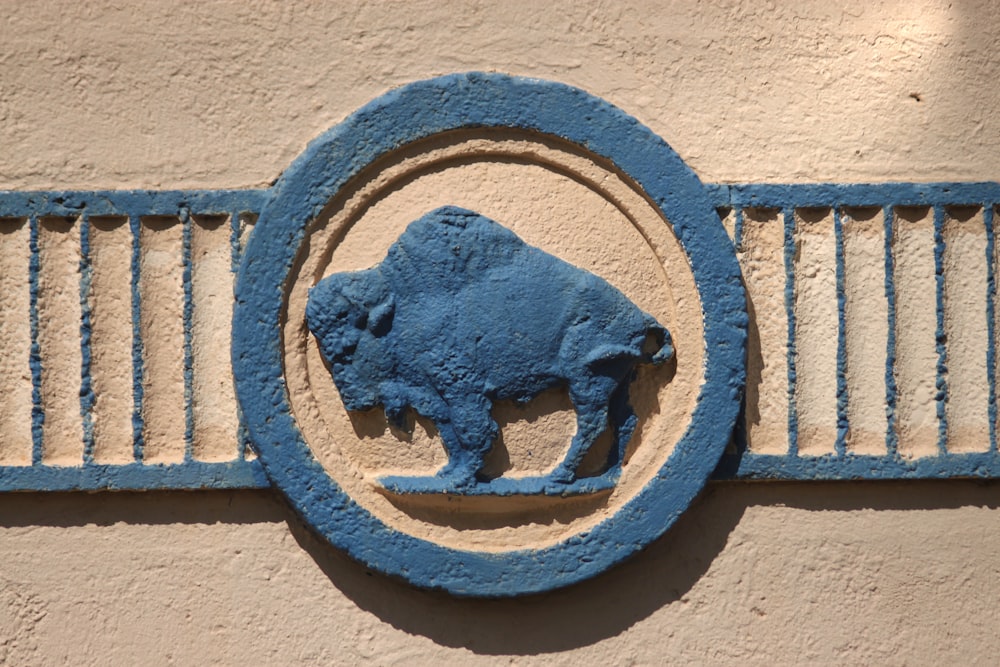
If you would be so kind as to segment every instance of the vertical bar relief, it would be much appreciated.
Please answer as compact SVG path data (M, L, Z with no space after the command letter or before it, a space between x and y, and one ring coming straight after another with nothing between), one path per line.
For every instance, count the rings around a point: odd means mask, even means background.
M185 439L186 425L184 330L183 316L185 296L184 291L183 226L177 217L150 216L141 218L139 243L140 257L139 291L140 295L140 329L143 352L142 392L143 450L142 460L147 463L178 463L185 459L186 443Z
M801 455L819 455L833 453L837 439L838 344L839 328L836 266L837 262L833 214L830 208L798 209L795 213L795 281L794 286L795 340L795 402L797 418L798 450Z
M5 352L0 356L0 390L4 398L4 406L0 413L0 465L30 465L32 461L32 381L29 360L31 345L31 329L28 315L30 310L30 284L25 278L29 272L30 255L29 244L29 226L26 218L0 218L0 344Z
M132 418L133 406L131 295L130 281L131 235L127 217L96 217L90 217L89 238L91 277L89 294L91 335L90 343L91 359L90 368L94 402L92 412L93 434L93 462L103 464L118 464L133 461L133 435Z
M937 369L939 361L936 342L937 321L935 247L935 234L933 214L931 207L898 207L894 210L893 231L893 258L894 262L896 363L895 374L897 389L896 421L898 432L898 449L901 456L911 458L938 454L939 424L937 413Z
M946 345L947 387L947 448L949 452L988 451L990 442L989 423L989 403L987 375L984 371L989 333L987 321L987 240L981 207L946 207L943 225L944 247L943 267L944 281L944 325Z
M848 431L846 447L853 454L882 455L887 454L886 441L887 416L885 406L886 394L885 369L889 330L888 300L885 291L885 233L882 209L877 207L845 208L842 216L845 302L844 306Z
M258 217L256 213L233 211L230 218L231 230L231 270L235 278L242 253L257 221ZM237 421L238 457L242 460L252 460L257 456L251 447L249 433L243 418L241 408L237 402ZM227 350L227 358L231 358L231 354Z
M785 304L786 273L784 261L784 226L780 210L747 208L743 210L740 245L737 253L746 285L749 316L747 364L747 382L745 398L745 430L748 450L754 453L771 454L785 454L789 452L788 355L788 320Z
M238 420L230 351L233 302L233 286L231 229L228 216L193 216L191 232L191 258L193 314L191 328L193 363L193 458L205 461L226 461L238 458Z
M80 401L82 356L80 324L82 317L80 300L81 260L80 227L74 218L58 217L40 217L38 231L39 267L38 286L38 342L42 367L41 376L42 407L45 417L42 430L43 441L42 462L48 465L79 465L83 459L83 424Z

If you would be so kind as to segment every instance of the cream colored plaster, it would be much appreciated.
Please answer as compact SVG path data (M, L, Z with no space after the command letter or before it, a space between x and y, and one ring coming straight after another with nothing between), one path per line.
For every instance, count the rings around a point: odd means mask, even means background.
M229 351L231 337L233 306L233 281L230 219L226 216L195 217L191 224L192 290L193 321L192 326L193 417L192 454L196 460L219 461L233 460L237 453L237 411Z
M949 451L986 451L989 447L988 390L985 362L988 336L986 310L986 291L980 288L986 283L987 268L986 235L981 213L978 208L965 208L947 211L942 231L945 242L943 262L944 270L944 314L947 343L947 365L948 401L946 409Z
M833 233L834 215L829 209L805 209L796 216L795 261L796 391L796 412L798 419L798 452L807 456L831 453L836 439L837 417L837 388L836 384L838 325L836 278L836 241Z
M748 447L755 453L788 453L788 402L787 398L788 372L787 360L788 320L785 303L784 224L779 210L745 209L741 243L736 252L745 278L748 313L750 317L747 345L746 430Z
M93 415L94 435L94 460L100 463L121 463L134 461L132 415L134 406L132 368L132 294L130 282L130 265L132 253L132 238L127 217L95 217L90 219L90 249L92 272L91 290L88 299L91 306L91 361L92 383L95 399Z
M4 409L0 411L0 461L9 465L30 464L32 449L31 418L32 384L27 362L30 352L31 341L30 324L23 314L28 312L30 299L28 282L23 278L27 275L29 263L29 228L27 219L0 218L0 339L4 352L0 357L0 391L5 399Z
M74 218L42 218L38 220L39 273L38 280L38 346L47 363L42 365L40 390L42 404L46 417L42 430L44 463L54 465L78 465L83 460L83 435L80 414L80 372L82 357L79 343L80 301L80 229Z
M896 287L896 350L897 362L895 372L898 391L897 408L897 425L899 436L899 450L904 456L915 457L932 454L938 451L937 392L936 388L938 356L936 345L936 282L934 254L934 233L933 212L927 207L903 207L896 210L894 217L893 241L894 280Z
M884 213L878 208L845 209L843 218L846 378L848 402L847 411L850 428L845 445L852 453L884 455L886 449L887 419L885 405L887 391L885 377L888 336L888 299L885 292L885 250L886 246Z
M1000 178L996 41L1000 17L989 0L893 2L555 2L290 3L250 2L123 4L98 0L8 4L0 27L0 189L265 186L317 135L375 96L406 82L452 71L486 69L562 80L616 103L665 138L705 181L791 181L984 180ZM714 485L667 536L621 568L565 592L506 602L458 601L383 579L315 541L270 493L0 496L0 662L11 664L566 664L756 663L931 664L992 661L1000 647L995 628L1000 501L996 484L946 482L909 484ZM936 431L925 418L934 379L933 274L927 275L927 217L899 215L893 239L900 299L915 304L895 331L900 346L900 448L907 456L934 450ZM772 273L781 224L767 215L748 221L741 264L759 263L748 285L757 317L751 330L750 379L766 399L751 445L758 451L785 451L787 407L780 394L787 329L782 293L758 290L757 277L784 288L784 273ZM24 276L26 225L0 220L0 337L13 358L27 356L26 320L5 313L27 311ZM30 447L30 382L22 366L3 367L2 389L12 406L1 415L0 458L21 461ZM868 347L848 346L848 365L867 370L848 379L853 396L876 395L884 377ZM116 404L98 397L94 428L126 438L132 399ZM964 320L967 291L951 292L951 337L985 324ZM166 394L163 431L176 429L176 373L165 369ZM129 296L121 292L105 302L104 327L111 331ZM104 260L95 258L95 280L123 248L108 230ZM966 238L949 261L961 270L982 242ZM846 252L878 276L865 247L845 243ZM973 345L952 381L975 369ZM177 277L156 288L177 303ZM128 454L124 442L101 454L112 461ZM156 456L178 459L176 436ZM964 420L954 398L948 407L957 427ZM877 325L868 344L884 350ZM961 440L981 449L978 435Z

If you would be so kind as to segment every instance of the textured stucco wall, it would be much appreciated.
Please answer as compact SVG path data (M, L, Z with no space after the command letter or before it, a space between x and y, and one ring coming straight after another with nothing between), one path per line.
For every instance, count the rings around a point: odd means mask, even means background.
M962 2L806 3L385 3L294 6L251 2L128 5L105 1L7 5L0 26L0 189L265 186L317 135L363 103L399 84L453 71L483 68L573 83L624 108L666 139L705 181L997 180L997 37L1000 19L989 1ZM965 657L988 663L999 642L994 631L1000 545L1000 487L990 482L765 485L714 484L668 535L629 563L588 583L553 594L506 602L458 601L383 579L317 542L275 496L267 492L1 496L0 506L0 662L7 664L358 664L443 663L658 664L667 660L701 662L939 663Z

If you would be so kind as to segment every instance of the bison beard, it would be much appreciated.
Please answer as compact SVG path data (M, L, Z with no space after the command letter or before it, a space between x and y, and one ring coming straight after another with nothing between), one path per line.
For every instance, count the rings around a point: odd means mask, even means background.
M640 363L662 364L673 356L670 332L606 281L531 246L494 221L466 209L446 205L411 223L378 265L368 270L333 274L311 288L305 316L347 409L355 412L382 406L389 421L401 426L408 408L432 421L439 430L449 461L435 476L450 488L468 489L489 483L479 476L499 429L490 412L494 400L513 400L524 403L551 387L566 385L577 416L577 431L562 462L545 478L547 486L572 484L584 455L602 433L612 427L614 437L605 475L616 477L637 419L628 401L628 389Z

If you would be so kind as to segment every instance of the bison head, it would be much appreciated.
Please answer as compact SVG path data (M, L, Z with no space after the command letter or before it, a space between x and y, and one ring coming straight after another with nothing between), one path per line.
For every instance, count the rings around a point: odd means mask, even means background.
M386 282L377 268L364 271L334 274L322 280L310 290L306 310L306 324L316 337L321 354L328 363L345 406L350 410L367 410L383 402L378 392L382 378L377 377L380 364L371 362L384 356L386 352L381 340L391 328L394 311L394 300Z

